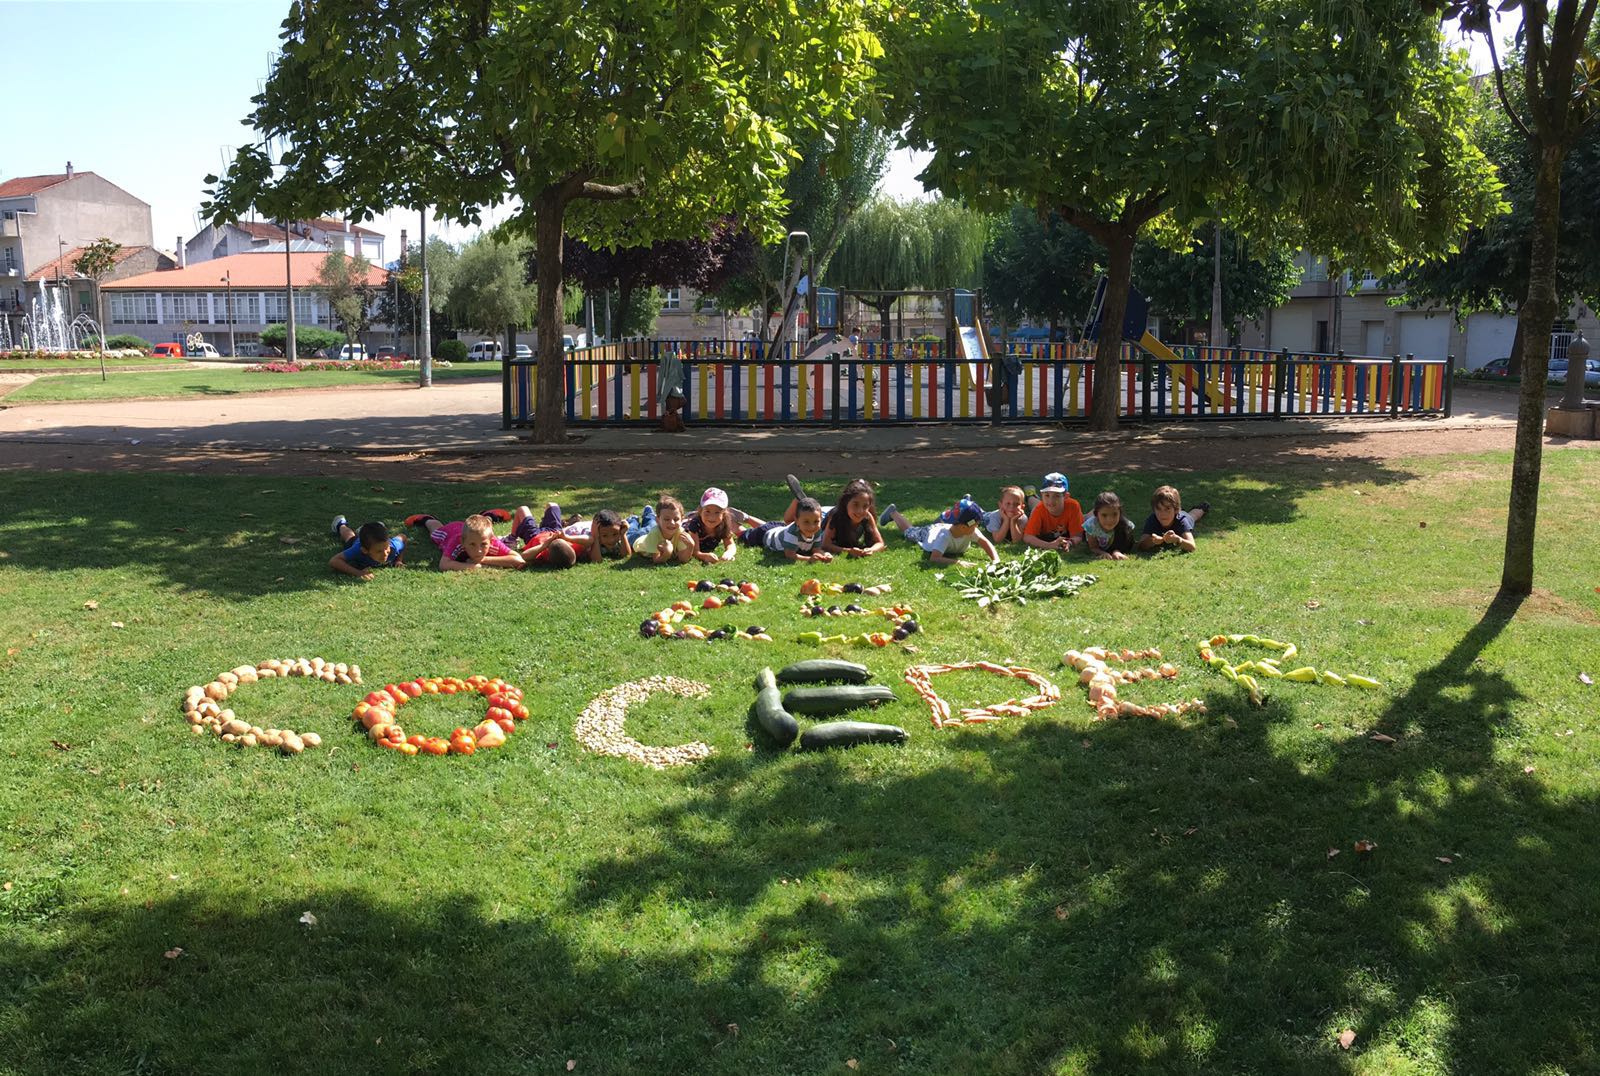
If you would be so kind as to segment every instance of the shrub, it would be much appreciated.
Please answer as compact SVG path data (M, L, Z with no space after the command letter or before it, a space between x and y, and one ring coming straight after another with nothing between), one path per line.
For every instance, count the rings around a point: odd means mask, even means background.
M296 347L297 355L303 357L312 355L317 351L326 348L336 350L346 342L343 334L313 327L296 325ZM283 324L267 325L262 331L260 337L262 344L282 350L285 346L287 331Z
M111 350L136 349L149 353L152 343L134 334L119 334L111 336L106 339L106 349Z
M468 351L468 345L463 341L456 339L448 339L439 342L434 350L437 358L453 362L466 362Z

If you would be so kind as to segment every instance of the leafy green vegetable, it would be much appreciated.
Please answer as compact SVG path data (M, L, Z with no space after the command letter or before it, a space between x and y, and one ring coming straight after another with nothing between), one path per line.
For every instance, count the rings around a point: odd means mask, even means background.
M953 573L941 573L935 577L960 591L962 597L976 600L980 608L1012 599L1019 604L1026 604L1029 598L1075 597L1082 588L1096 583L1097 577L1091 574L1062 575L1062 559L1057 551L1030 549L1017 558L984 565L976 571Z

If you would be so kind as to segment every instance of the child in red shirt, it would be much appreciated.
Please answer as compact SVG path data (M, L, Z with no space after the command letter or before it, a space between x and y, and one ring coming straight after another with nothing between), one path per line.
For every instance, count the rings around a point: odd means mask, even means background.
M1068 495L1068 484L1066 476L1059 472L1052 472L1044 476L1039 490L1040 502L1033 510L1024 529L1023 542L1033 548L1069 551L1074 542L1083 541L1084 520L1080 503Z

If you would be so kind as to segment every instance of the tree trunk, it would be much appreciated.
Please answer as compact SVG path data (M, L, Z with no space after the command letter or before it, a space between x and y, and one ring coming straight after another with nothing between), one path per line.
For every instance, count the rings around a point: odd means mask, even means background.
M1529 595L1533 584L1534 538L1542 457L1542 442L1545 413L1545 383L1548 367L1551 329L1556 310L1555 271L1558 246L1561 168L1565 152L1561 147L1543 147L1536 176L1528 295L1518 314L1518 332L1521 342L1521 380L1506 541L1500 596L1505 597Z
M561 328L563 264L564 196L557 188L540 195L536 202L536 240L538 303L536 380L537 392L532 440L543 445L565 441L565 393Z
M1118 428L1120 395L1120 360L1123 324L1131 282L1134 237L1124 232L1104 240L1108 262L1108 282L1103 302L1101 324L1095 356L1095 380L1089 420L1090 429L1097 431L1111 431Z

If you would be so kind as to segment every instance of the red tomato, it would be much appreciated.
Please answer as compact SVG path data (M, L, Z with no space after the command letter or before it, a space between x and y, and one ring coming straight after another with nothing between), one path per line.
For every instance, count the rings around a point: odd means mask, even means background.
M389 703L391 698L386 691L373 691L366 696L365 700L367 703L376 705Z
M421 749L426 753L437 756L446 755L449 751L449 745L446 740L436 737L430 737L421 745Z
M430 680L423 683L424 692L428 694L440 694L441 688L438 681Z
M528 709L523 705L519 703L514 705L510 708L513 718L520 721L528 719L529 715Z
M508 716L496 720L496 723L505 733L510 734L515 731L515 725L514 720Z
M452 753L466 755L472 755L476 750L476 741L469 736L464 739L452 739L449 744L449 749Z
M410 756L414 756L418 754L420 749L415 745L408 743L402 743L395 746L401 753Z
M458 693L459 689L457 685L453 683L446 683L441 688L441 692L445 694L452 695Z
M423 689L420 683L413 681L398 686L410 698L418 697L423 693Z

